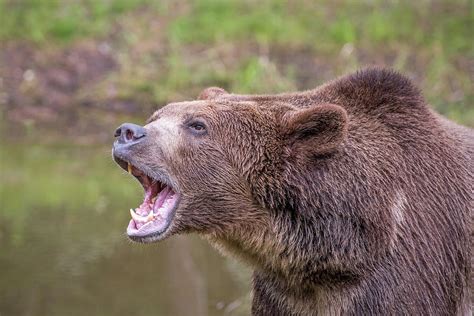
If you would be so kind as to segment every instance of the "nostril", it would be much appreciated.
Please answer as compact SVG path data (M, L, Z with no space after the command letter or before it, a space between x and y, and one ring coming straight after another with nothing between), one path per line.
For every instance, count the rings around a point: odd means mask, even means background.
M126 140L132 140L134 137L134 133L131 129L127 129L125 135Z

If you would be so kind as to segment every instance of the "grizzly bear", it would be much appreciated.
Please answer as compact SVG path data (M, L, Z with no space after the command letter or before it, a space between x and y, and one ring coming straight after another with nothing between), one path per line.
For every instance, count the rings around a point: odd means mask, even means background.
M130 210L132 218L127 229L128 236L135 241L145 243L161 240L172 235L195 232L207 239L224 253L236 256L254 268L252 314L258 315L470 315L471 242L474 177L474 130L455 124L435 113L426 103L418 90L410 80L391 70L370 68L340 78L309 91L274 95L235 95L218 88L208 88L201 93L198 100L168 104L154 113L144 127L126 122L116 130L113 156L116 162L140 181L145 191L144 201L138 208Z

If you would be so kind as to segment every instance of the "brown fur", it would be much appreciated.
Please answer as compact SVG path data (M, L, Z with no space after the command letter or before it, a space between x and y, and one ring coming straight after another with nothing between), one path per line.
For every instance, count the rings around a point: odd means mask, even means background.
M146 170L166 170L184 196L168 235L187 232L198 232L224 252L237 256L255 268L253 315L462 315L470 312L469 290L473 197L474 132L441 118L428 107L418 91L408 79L390 70L368 69L336 80L310 91L267 96L233 95L215 87L201 92L200 101L170 104L153 115L148 126L159 125L161 119L171 116L183 121L196 116L204 119L209 127L208 135L195 137L180 129L178 144L170 153L154 138L135 153L134 164Z

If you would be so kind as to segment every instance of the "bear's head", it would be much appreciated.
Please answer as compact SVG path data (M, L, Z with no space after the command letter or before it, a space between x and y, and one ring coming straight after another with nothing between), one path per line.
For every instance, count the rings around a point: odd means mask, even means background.
M116 130L113 157L118 164L139 180L145 191L144 201L138 208L130 210L132 218L127 229L128 236L135 241L147 243L159 240L174 234L193 232L222 239L256 238L251 233L268 231L272 216L277 212L284 212L287 198L298 183L291 183L295 172L306 169L300 166L322 159L328 159L338 151L345 138L347 129L347 113L341 106L326 103L303 108L277 101L263 102L240 100L218 88L208 88L201 93L199 100L169 104L154 113L143 127L128 123L124 124Z

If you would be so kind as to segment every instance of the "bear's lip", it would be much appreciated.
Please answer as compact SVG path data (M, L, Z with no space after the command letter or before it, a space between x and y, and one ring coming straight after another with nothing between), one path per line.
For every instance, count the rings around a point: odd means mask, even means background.
M118 164L139 180L145 192L144 199L140 206L134 209L130 209L130 213L132 218L129 223L127 229L127 235L134 241L146 243L163 239L169 230L174 218L180 199L180 194L170 185L170 181L164 181L165 176L160 174L160 180L150 176L140 169L130 163L115 157Z

